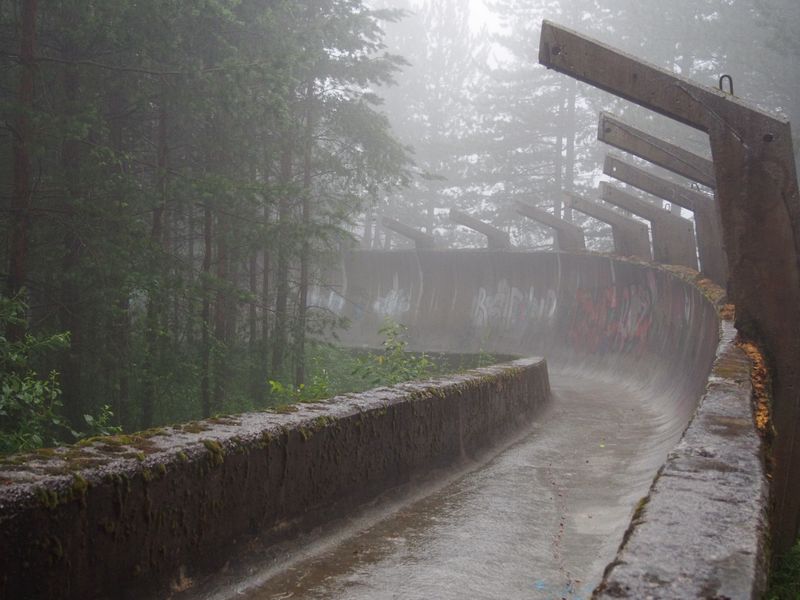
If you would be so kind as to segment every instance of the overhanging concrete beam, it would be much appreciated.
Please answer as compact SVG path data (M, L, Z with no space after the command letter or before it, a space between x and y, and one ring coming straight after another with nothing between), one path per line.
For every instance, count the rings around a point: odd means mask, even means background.
M592 217L611 226L614 244L615 254L622 256L631 256L648 260L652 260L651 248L648 228L646 224L624 216L594 201L585 198L577 194L565 192L566 203L572 208Z
M652 235L653 256L656 261L666 264L686 266L697 270L696 246L693 227L690 221L672 214L639 198L627 193L620 189L604 182L600 184L601 198L605 201L620 207L650 222Z
M380 221L384 227L414 241L416 249L432 249L436 248L435 238L428 234L419 231L392 218L383 216Z
M670 171L711 188L716 188L713 164L710 160L670 143L660 139L618 119L608 113L601 112L599 117L598 134L598 140L648 161Z
M694 213L698 250L702 272L720 285L725 286L727 282L727 261L723 246L721 226L716 204L713 198L691 189L671 182L608 154L604 163L604 173L634 187L684 208Z
M514 204L514 209L517 213L534 220L542 224L555 230L556 243L559 251L578 251L585 250L585 240L583 232L579 227L562 219L558 218L543 210L515 199Z
M728 292L736 307L736 325L743 338L760 341L765 348L773 377L773 422L778 435L772 448L776 466L772 481L776 509L772 512L773 536L778 554L789 550L800 528L800 360L800 243L800 203L790 124L784 119L779 119L715 88L700 85L549 22L543 22L539 57L540 63L708 133L714 162L717 194L730 275Z
M456 223L472 229L481 233L487 237L488 248L493 249L511 249L511 244L509 234L497 228L456 209L451 209L449 215L451 220Z

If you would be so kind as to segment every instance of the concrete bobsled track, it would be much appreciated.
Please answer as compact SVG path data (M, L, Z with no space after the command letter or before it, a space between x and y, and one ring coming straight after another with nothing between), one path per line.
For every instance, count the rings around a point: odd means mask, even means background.
M104 464L69 475L50 475L45 466L22 465L22 473L0 466L1 548L0 594L24 590L26 597L110 597L171 584L175 597L320 598L586 598L598 587L597 596L641 598L757 598L764 585L766 488L761 443L753 425L748 361L733 344L732 325L720 322L715 304L690 282L665 268L589 254L470 250L348 252L333 287L315 290L310 302L349 318L351 325L343 339L353 346L375 346L386 317L407 325L413 347L430 351L499 353L537 358L436 382L339 398L288 414L255 415L170 429L147 439L148 455ZM379 497L390 498L403 483L403 501L373 503L368 511L353 509ZM330 537L313 530L329 518L343 515ZM260 562L252 556L278 539L286 542ZM433 468L454 468L433 483ZM102 457L102 441L89 448Z

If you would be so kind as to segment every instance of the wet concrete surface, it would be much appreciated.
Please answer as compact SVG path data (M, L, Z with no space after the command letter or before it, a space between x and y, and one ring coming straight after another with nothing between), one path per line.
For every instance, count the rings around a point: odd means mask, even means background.
M642 396L642 391L620 383L552 372L553 402L537 419L528 433L493 459L455 479L428 496L400 507L386 518L359 528L357 524L334 544L321 544L318 554L304 550L303 558L266 568L249 579L205 597L233 597L251 600L306 599L514 599L589 598L606 565L613 559L638 500L645 496L655 473L675 439L673 435L663 435L670 427L671 416L658 408L669 405L663 398Z

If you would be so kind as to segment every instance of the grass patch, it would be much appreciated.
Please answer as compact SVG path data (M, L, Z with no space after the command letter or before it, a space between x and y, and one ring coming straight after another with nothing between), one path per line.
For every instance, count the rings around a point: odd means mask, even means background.
M790 550L786 555L781 558L773 572L770 579L768 592L765 596L765 600L797 600L800 596L800 541L798 541Z

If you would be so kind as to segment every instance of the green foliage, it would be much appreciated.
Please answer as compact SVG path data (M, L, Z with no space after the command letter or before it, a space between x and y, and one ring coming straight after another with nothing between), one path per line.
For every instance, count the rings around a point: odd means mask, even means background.
M388 319L379 331L383 338L381 351L360 352L325 344L314 344L309 352L308 370L310 374L310 384L296 387L274 380L269 380L271 405L280 406L328 398L336 395L363 391L374 387L395 385L404 382L423 379L456 371L489 365L497 362L495 357L483 351L477 356L439 356L434 358L423 353L408 352L407 327Z
M771 575L769 589L765 596L765 600L795 600L800 597L800 541L798 541L785 556L782 557L777 567Z
M425 354L417 355L408 352L406 339L407 327L387 318L379 333L384 337L382 352L368 355L362 359L358 367L353 371L353 375L358 377L374 386L383 385L393 385L401 382L422 379L429 377L434 373L434 365Z
M0 334L0 453L27 450L58 443L69 431L60 415L61 403L60 398L61 392L57 372L52 371L46 376L39 376L33 365L34 361L47 351L67 346L70 341L67 334L38 337L28 334L18 341L12 341L4 334ZM4 333L11 326L24 324L27 306L19 299L0 295L0 328Z
M58 373L54 370L44 377L36 371L34 364L41 361L45 354L69 346L69 335L65 333L43 336L36 336L28 333L19 341L12 341L4 334L0 335L0 453L16 452L71 442L86 436L109 435L120 432L120 428L110 425L114 415L108 405L102 406L98 415L84 414L85 431L79 432L72 429L63 417L63 407ZM0 330L7 331L10 326L24 324L27 307L20 299L0 295Z
M122 433L122 428L112 424L114 415L109 405L106 404L100 407L98 415L84 414L83 418L86 424L86 430L77 436L81 438L100 436L108 436Z

